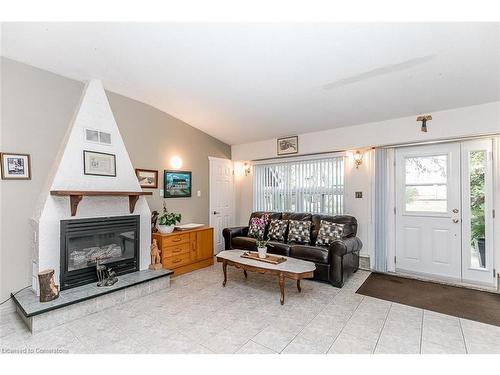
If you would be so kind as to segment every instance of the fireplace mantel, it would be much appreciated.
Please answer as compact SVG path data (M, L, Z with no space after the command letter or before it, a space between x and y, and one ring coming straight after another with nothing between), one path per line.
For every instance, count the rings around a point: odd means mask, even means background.
M112 191L81 191L59 190L53 190L49 193L54 196L70 196L70 202L71 216L75 216L76 214L79 202L82 200L83 196L128 196L129 200L129 207L130 213L134 213L135 206L137 201L140 196L152 195L152 192L134 192Z

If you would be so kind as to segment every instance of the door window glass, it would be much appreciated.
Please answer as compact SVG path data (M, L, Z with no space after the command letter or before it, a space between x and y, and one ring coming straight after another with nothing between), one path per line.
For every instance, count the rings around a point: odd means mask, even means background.
M448 211L447 204L447 183L448 173L447 169L448 155L435 155L433 156L425 156L409 157L405 158L405 208L406 212L434 212L443 213Z
M472 151L468 153L469 173L470 203L470 242L471 268L486 268L486 255L485 251L486 247L485 238L485 184L486 162L486 151L483 150L479 151Z

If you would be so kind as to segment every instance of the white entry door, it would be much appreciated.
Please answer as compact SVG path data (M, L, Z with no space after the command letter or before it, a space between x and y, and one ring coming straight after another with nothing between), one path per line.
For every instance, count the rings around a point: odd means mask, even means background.
M492 286L495 282L493 266L493 211L492 140L486 139L434 145L402 148L396 151L395 179L396 203L396 271L419 274L436 278Z
M223 229L234 224L234 201L233 170L233 161L226 159L209 157L210 169L209 176L210 182L210 201L209 206L210 224L214 229L214 252L217 253L224 249L224 240L222 234Z
M457 280L461 280L461 235L460 212L461 203L460 198L460 144L455 143L397 149L396 157L396 270L420 274L424 274Z

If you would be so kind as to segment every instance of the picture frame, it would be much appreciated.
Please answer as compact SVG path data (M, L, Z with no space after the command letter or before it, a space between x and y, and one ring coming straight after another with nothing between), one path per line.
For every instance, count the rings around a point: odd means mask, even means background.
M283 155L296 154L299 152L298 137L299 136L289 136L291 137L287 137L279 138L277 140L277 155L279 156Z
M84 169L84 174L87 175L99 176L112 177L116 177L116 158L114 154L110 154L106 153L85 150L83 151Z
M164 170L164 198L188 198L192 196L192 171L174 171Z
M135 171L137 177L141 188L154 188L154 189L158 188L158 170L142 169L136 168Z
M17 153L9 153L5 152L0 154L1 168L1 178L4 180L31 180L31 158L29 154Z

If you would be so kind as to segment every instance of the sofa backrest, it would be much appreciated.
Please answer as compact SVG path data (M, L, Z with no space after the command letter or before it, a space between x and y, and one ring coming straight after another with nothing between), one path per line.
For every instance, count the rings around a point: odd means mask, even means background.
M250 222L253 217L260 217L264 214L269 214L271 220L276 219L289 220L312 221L311 230L311 244L315 244L320 227L321 220L342 224L344 224L344 237L352 237L356 235L357 231L357 221L355 217L348 215L338 215L334 216L317 214L286 212L276 212L256 211L251 214L249 221ZM265 238L267 238L267 229L266 227Z

